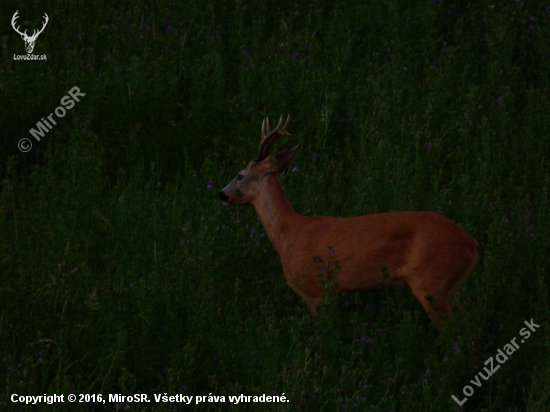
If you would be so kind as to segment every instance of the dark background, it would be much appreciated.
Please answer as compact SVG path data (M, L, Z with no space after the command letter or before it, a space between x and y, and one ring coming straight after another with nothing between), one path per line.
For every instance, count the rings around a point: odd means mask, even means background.
M458 409L450 395L463 399L462 390L483 368L483 362L516 337L527 319L542 326L476 391L461 410L510 411L545 411L550 409L549 303L548 260L549 241L550 8L546 1L360 1L332 2L299 0L291 2L125 1L2 1L0 12L0 405L24 410L9 400L12 394L146 393L226 396L226 401L187 406L199 410L310 410L437 411ZM462 309L442 335L438 335L409 290L385 290L333 299L322 318L312 319L306 307L285 283L279 260L252 208L225 209L215 196L256 154L262 118L291 113L292 142L302 145L282 183L294 208L302 214L349 216L389 211L432 210L456 220L478 241L481 259L461 290ZM38 143L28 131L49 115L74 85L86 94ZM18 9L20 30L40 29L44 12L51 20L35 42L34 54L47 56L47 61L15 61L13 55L26 54L23 41L9 24ZM285 394L290 403L229 405L228 395ZM90 409L179 410L182 404L88 404ZM24 154L16 148L21 138L31 139L32 149Z

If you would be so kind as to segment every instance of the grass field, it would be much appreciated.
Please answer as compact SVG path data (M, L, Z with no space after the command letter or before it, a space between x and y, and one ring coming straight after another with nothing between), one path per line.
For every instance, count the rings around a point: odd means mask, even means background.
M271 411L550 411L550 257L550 6L540 1L322 1L264 2L160 1L37 1L27 5L9 0L0 4L0 406L6 410ZM301 146L282 182L292 206L303 215L353 216L390 211L427 210L443 214L462 225L479 243L480 260L461 288L461 310L440 336L408 289L383 289L376 292L346 295L331 300L315 319L301 300L286 284L279 258L251 207L224 208L216 194L256 155L262 118L291 113L288 142ZM28 131L53 112L74 86L84 95L38 142ZM20 30L40 29L44 11L50 22L37 39L33 53L48 56L42 61L14 60L14 55L26 55L24 42L9 23L18 9ZM28 406L11 400L13 395L65 395L65 403ZM497 355L515 337L519 347L489 378L484 360ZM238 402L228 397L241 396L284 396L288 402ZM150 404L109 399L109 394L147 394ZM190 402L155 402L154 394L193 396ZM520 343L520 332L532 319L539 327ZM17 142L29 138L33 149L22 154ZM75 394L87 403L67 403L68 394ZM86 395L102 394L104 403Z

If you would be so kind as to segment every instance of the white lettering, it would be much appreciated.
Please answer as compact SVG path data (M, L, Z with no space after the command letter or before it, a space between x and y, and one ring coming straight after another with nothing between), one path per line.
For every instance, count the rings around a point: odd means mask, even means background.
M69 92L70 95L72 96L74 100L78 102L79 100L77 96L85 96L85 93L81 93L79 88L76 86L74 86Z
M55 111L56 116L61 118L65 116L66 112L66 110L61 106L60 106L56 108ZM60 113L57 112L60 111Z

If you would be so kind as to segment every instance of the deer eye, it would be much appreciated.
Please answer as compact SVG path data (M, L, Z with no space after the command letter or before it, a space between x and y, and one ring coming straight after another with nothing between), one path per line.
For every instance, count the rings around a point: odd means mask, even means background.
M245 177L241 174L238 174L236 178L237 180L241 180Z

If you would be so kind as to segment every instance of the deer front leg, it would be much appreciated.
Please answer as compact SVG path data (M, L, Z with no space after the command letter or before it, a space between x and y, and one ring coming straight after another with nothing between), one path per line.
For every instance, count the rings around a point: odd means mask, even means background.
M310 311L312 316L317 316L317 308L321 300L319 297L319 299L304 297L303 298L307 305Z

